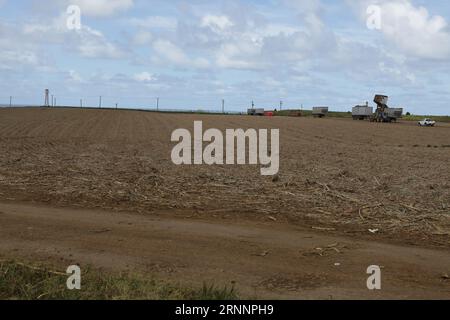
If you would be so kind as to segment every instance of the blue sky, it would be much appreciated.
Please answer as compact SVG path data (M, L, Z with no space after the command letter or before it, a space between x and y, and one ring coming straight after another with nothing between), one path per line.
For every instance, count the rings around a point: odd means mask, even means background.
M226 108L237 111L245 110L253 99L258 107L276 107L282 99L286 108L310 108L317 105L326 105L335 110L350 110L352 106L372 100L374 93L384 93L391 97L391 104L417 114L450 114L450 4L446 1L388 0L268 0L264 1L238 0L215 1L197 0L184 1L172 0L26 0L22 1L0 0L0 103L8 103L12 94L15 103L42 103L44 89L49 88L59 104L77 105L82 98L85 105L97 106L99 97L103 95L103 105L129 107L154 107L157 96L163 108L220 109L222 99L226 100ZM81 30L67 29L68 5L77 5L81 10ZM375 5L380 9L379 29L368 28L368 7Z

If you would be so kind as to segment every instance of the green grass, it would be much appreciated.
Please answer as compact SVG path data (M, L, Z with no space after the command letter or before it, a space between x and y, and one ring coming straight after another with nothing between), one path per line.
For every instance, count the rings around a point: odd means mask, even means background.
M68 290L66 286L68 275L50 270L44 267L37 267L11 261L6 262L0 262L0 300L234 300L239 299L234 287L219 287L205 283L202 288L188 288L170 283L160 281L141 275L125 273L117 274L104 273L99 270L89 269L82 274L81 283L81 290Z
M421 121L425 119L426 118L428 118L437 122L450 122L450 116L429 116L411 115L406 115L402 118L405 120L414 121Z

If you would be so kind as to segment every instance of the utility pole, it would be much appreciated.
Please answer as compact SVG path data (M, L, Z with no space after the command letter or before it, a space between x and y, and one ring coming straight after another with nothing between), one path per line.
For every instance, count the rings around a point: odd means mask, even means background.
M225 114L225 101L226 100L222 99L222 113Z
M100 96L99 99L99 108L102 108L102 96Z
M160 98L158 96L157 98L157 111L159 111L159 102Z
M11 109L12 106L12 96L10 96L10 104L9 105Z

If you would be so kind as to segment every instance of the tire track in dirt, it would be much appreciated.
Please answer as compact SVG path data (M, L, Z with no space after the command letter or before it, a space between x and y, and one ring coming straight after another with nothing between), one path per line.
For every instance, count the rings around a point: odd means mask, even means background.
M156 218L104 211L63 209L0 202L0 257L23 259L58 265L62 268L69 264L78 263L84 268L88 265L113 271L130 271L146 272L159 278L199 286L205 282L230 285L232 281L244 297L304 299L419 299L450 299L450 282L442 277L449 272L450 258L444 251L415 247L399 246L326 235L275 223L265 224L243 221L238 224L208 220L184 220ZM382 267L382 291L370 292L366 286L366 268L376 263Z

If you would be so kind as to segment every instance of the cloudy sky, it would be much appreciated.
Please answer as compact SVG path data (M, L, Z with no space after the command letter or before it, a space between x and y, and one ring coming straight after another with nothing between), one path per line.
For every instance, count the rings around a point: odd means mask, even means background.
M57 104L78 105L81 97L87 105L98 106L99 95L103 96L103 104L112 106L116 103L123 107L154 107L157 96L163 108L220 109L223 97L229 110L245 110L253 99L258 107L274 107L283 99L285 108L309 108L315 105L326 105L336 110L349 110L352 106L372 100L375 93L384 93L391 97L391 104L418 114L450 114L450 2L438 0L367 0L216 0L26 0L22 1L0 0L0 103L9 103L9 96L14 96L14 103L43 103L43 91L47 87L57 97ZM81 29L68 28L67 23L73 15L66 12L69 5L77 5L81 10ZM380 8L380 20L372 9Z

